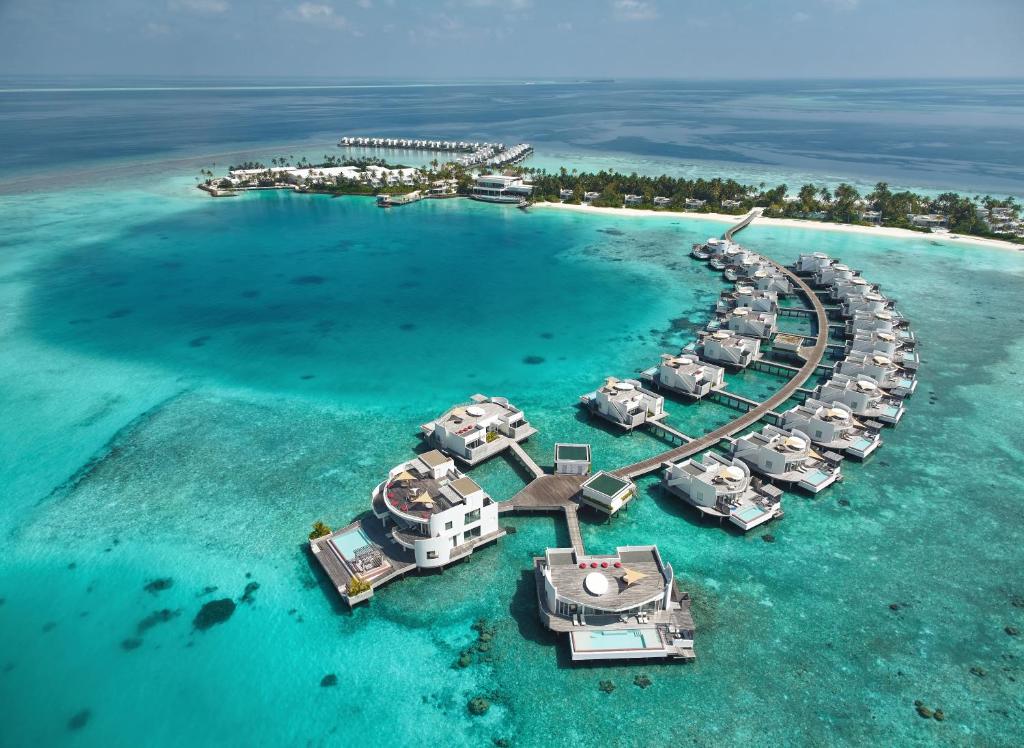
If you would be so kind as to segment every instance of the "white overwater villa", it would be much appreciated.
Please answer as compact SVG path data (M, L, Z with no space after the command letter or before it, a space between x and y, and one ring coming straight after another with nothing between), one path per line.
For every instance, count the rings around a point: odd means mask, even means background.
M831 262L821 266L814 274L812 278L812 283L816 286L822 288L831 288L834 284L850 282L857 277L857 271L853 270L848 266L842 263L835 262Z
M754 272L746 281L750 283L758 290L773 292L780 296L784 296L792 293L792 283L789 278L774 268L766 267Z
M478 394L472 396L470 404L454 406L440 417L421 426L421 430L428 443L440 450L457 458L471 466L478 464L507 448L510 444L523 442L538 431L527 421L521 410L502 397L489 397Z
M782 428L799 431L808 436L815 445L821 448L841 452L860 459L865 459L883 443L879 430L868 427L856 419L848 406L838 402L828 403L809 397L803 404L794 406L782 414Z
M374 515L386 525L392 524L391 538L402 547L413 551L417 568L437 568L469 555L479 546L495 540L505 534L498 524L498 505L482 488L456 468L454 460L436 450L431 450L390 470L387 479L374 488L371 496Z
M887 397L876 381L867 376L851 377L837 372L827 381L819 385L814 392L815 399L825 402L837 402L847 407L856 416L894 425L899 422L906 410L902 400Z
M902 369L890 358L882 353L851 352L835 366L837 373L853 377L864 376L869 377L877 383L879 387L894 397L907 397L913 394L917 386L917 381L915 375Z
M749 308L756 312L766 312L777 313L779 308L778 301L778 294L773 291L765 291L757 289L753 286L743 282L738 282L733 291L723 291L716 305L716 312L723 313L735 308Z
M732 441L732 455L745 463L756 472L774 481L797 486L812 493L817 493L840 479L842 456L832 452L818 453L813 447L810 437L801 431L794 429L788 431L768 424L759 432L751 433Z
M794 272L800 275L814 275L823 268L831 266L835 261L825 253L819 252L800 254L797 261L793 266Z
M690 660L694 658L694 627L688 594L679 591L671 565L663 561L656 545L618 547L613 554L602 555L584 554L569 548L550 548L534 561L539 616L545 628L568 636L572 661L619 660L658 658Z
M725 330L701 331L695 349L704 360L730 368L739 369L745 368L761 357L760 342L757 338L741 335Z
M704 362L695 354L682 353L678 355L662 354L660 364L644 371L640 377L653 382L656 386L693 399L699 399L725 386L724 368Z
M895 315L899 315L894 308L894 302L878 292L871 291L860 295L854 295L846 297L840 304L840 314L845 318L850 318L858 311L871 313L889 311Z
M770 339L778 330L777 317L775 312L757 311L745 306L739 306L724 313L721 320L723 328L741 335L766 340Z
M850 320L846 324L846 336L854 336L859 332L865 331L870 332L874 331L891 333L901 345L913 348L916 343L916 337L912 331L906 327L906 321L895 316L892 312L884 311L880 312L855 312Z
M782 516L781 491L770 485L755 485L748 467L744 462L734 459L730 461L712 452L706 452L701 461L689 459L676 463L668 463L663 474L662 486L665 490L681 498L704 515L728 520L742 530L747 531L776 517Z
M871 354L879 353L888 357L905 369L914 370L918 368L920 362L918 354L899 341L894 333L873 330L869 331L856 331L848 345L848 352L857 352Z
M614 377L608 377L602 387L580 397L581 403L591 411L629 432L649 421L657 421L665 416L663 397L644 388L640 381L634 379L620 380Z

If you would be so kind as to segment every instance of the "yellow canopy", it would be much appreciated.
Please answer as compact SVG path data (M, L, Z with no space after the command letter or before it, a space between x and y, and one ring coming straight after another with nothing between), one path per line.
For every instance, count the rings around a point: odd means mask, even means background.
M626 585L628 587L646 577L646 574L633 570L627 568L622 575L621 578Z
M396 480L414 480L414 476L407 471L408 470L403 470L400 474L396 476Z

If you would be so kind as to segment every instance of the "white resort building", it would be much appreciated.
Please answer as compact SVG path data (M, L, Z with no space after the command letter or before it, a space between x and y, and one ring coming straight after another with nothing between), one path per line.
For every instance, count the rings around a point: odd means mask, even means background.
M604 471L600 471L589 478L581 485L580 502L605 514L612 515L628 503L636 494L636 486L629 480Z
M504 534L498 524L498 506L483 489L457 469L452 459L435 449L397 466L390 471L387 479L374 488L372 495L373 514L385 523L394 525L391 535L395 542L414 553L416 566L420 568L436 568L468 555L478 546L497 539Z
M663 561L655 545L618 547L614 554L598 555L581 553L569 548L551 548L534 560L539 615L544 627L568 635L572 661L670 658L689 660L694 658L694 626L690 611L689 595L679 591L671 565Z
M689 459L676 463L669 463L664 471L662 484L665 490L681 498L704 515L728 520L745 531L782 515L781 502L781 491L772 486L754 486L749 469L741 460L729 460L711 452L706 452L701 461Z
M893 314L890 310L880 312L855 312L846 325L846 334L853 337L859 332L883 332L892 334L902 346L912 348L916 343L916 337L912 330L906 329L906 320Z
M882 353L850 352L836 367L836 372L851 377L866 376L871 378L885 391L896 397L907 397L915 392L917 384L916 376L912 373L905 371L890 358Z
M659 365L643 372L640 376L651 381L657 386L693 399L701 399L714 390L725 387L724 368L704 362L695 354L682 353L678 355L663 354Z
M608 377L602 387L595 391L581 396L581 403L594 413L627 430L632 430L649 421L655 421L665 416L663 397L644 388L640 381L634 379L620 380L614 377Z
M421 426L421 431L430 445L472 466L481 462L509 447L511 443L523 442L538 431L526 420L522 411L501 397L489 397L477 394L472 397L470 404L454 406L439 418Z
M797 486L812 493L817 493L839 479L842 456L832 452L820 454L813 449L810 436L798 430L785 431L775 426L767 425L761 431L748 434L735 440L732 445L732 455L745 463L758 473L772 480Z
M699 338L696 349L704 360L732 368L745 368L761 357L760 341L756 338L741 335L724 330L699 332Z
M819 271L833 264L836 262L825 253L819 252L801 254L793 267L796 273L802 275L814 275Z
M822 448L842 452L860 459L866 458L882 444L881 436L878 430L869 428L855 419L849 407L837 402L828 403L809 397L803 404L795 406L782 414L782 428L800 431L808 436L814 444Z
M737 334L767 340L778 331L777 318L776 314L772 312L756 311L744 306L740 306L726 312L723 316L722 322L724 328Z
M759 290L750 285L741 282L737 284L734 291L723 291L716 307L716 312L725 312L738 307L746 307L758 312L778 313L778 296L776 292Z
M853 415L864 418L874 419L883 423L896 424L902 417L905 411L904 403L898 399L886 397L878 383L869 377L850 377L837 372L827 381L816 387L814 398L823 402L837 402L849 408Z
M518 203L530 197L534 186L525 182L521 177L489 174L478 176L472 189L471 196L474 199L487 202L506 203Z
M917 354L911 349L899 341L895 333L873 330L863 330L855 332L848 346L848 351L872 354L879 353L888 357L905 369L914 370L918 368L920 362Z

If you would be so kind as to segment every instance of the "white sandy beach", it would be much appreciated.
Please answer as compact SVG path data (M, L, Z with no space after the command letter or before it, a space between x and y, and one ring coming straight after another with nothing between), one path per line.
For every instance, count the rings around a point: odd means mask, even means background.
M959 244L968 244L1003 250L1024 251L1024 246L1001 240L953 234L926 233L897 228L840 224L808 220L762 217L756 218L754 224L813 230L833 231L890 237L900 239L927 239ZM712 213L700 213L660 210L656 211L631 208L615 208L563 203L536 202L530 208L551 208L593 214L604 214L623 217L667 218L712 221L730 224L737 222L744 216Z

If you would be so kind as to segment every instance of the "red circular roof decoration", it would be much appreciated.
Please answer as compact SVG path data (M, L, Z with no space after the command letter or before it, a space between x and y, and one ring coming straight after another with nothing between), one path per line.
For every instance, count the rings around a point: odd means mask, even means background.
M580 563L579 566L580 569L585 569L587 566L587 564L585 563Z
M590 567L593 568L597 568L598 565L597 562L591 562Z
M608 568L608 563L606 562L602 562L601 565L602 568Z
M622 564L619 562L615 562L614 565L615 568L621 568Z

